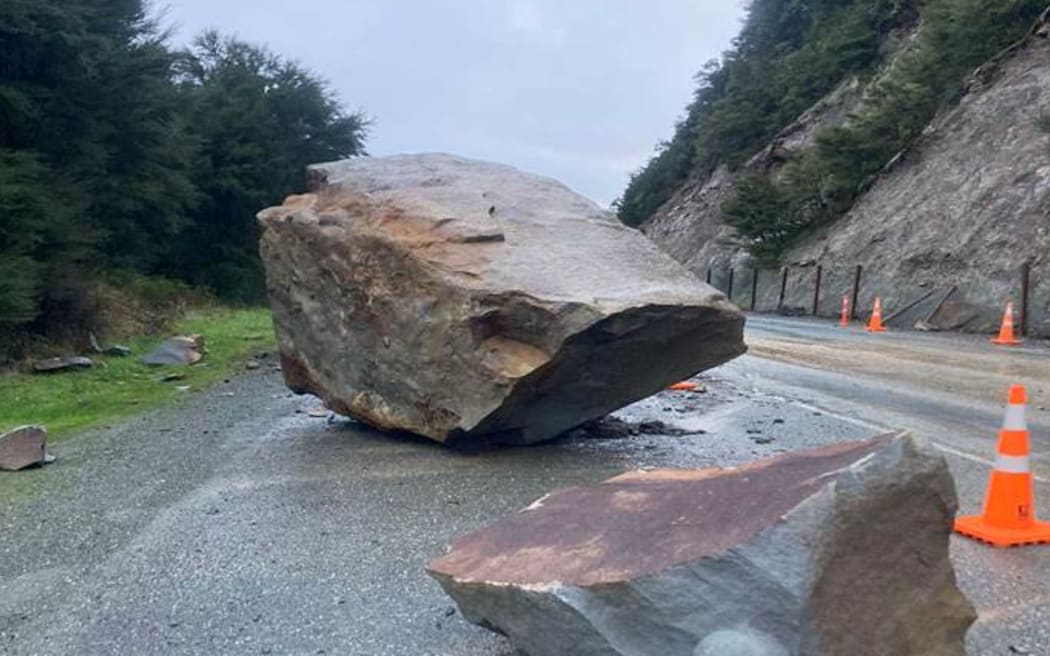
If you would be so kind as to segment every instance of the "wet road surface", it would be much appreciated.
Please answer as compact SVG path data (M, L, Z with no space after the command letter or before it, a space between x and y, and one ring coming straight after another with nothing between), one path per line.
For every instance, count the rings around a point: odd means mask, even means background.
M748 339L751 355L732 364L734 371L756 388L795 401L830 409L843 418L870 424L872 429L901 428L929 438L944 454L956 479L963 514L980 513L992 461L1007 388L1012 383L1026 384L1029 394L1028 422L1031 433L1033 469L1036 475L1036 508L1043 519L1050 519L1050 349L1044 341L1013 348L991 346L986 337L900 332L872 335L854 327L845 330L830 322L751 316L748 323ZM997 551L955 535L952 544L952 556L962 588L979 609L979 619L968 635L968 653L973 655L1050 654L1050 545Z
M1046 403L1049 387L1038 374L1046 350L1025 347L998 369L984 361L985 345L976 339L908 334L877 336L839 332L828 324L753 317L748 331L753 353L702 376L704 394L664 392L620 412L631 421L656 419L693 432L683 436L644 434L613 440L573 438L541 446L464 455L425 442L379 434L352 422L303 414L317 402L287 394L277 372L256 372L186 398L181 404L57 443L58 463L44 469L0 477L0 654L298 654L512 656L506 641L464 622L422 567L456 536L526 505L553 488L593 482L635 467L728 465L904 426L940 444L957 476L964 510L978 509L1001 412L995 389L984 391L976 382L924 381L922 367L937 367L957 378L971 368L989 384L1031 368L1033 406ZM996 551L955 539L953 552L962 585L983 613L968 643L972 654L1050 654L1050 548ZM1033 409L1040 476L1049 475L1047 415ZM1050 490L1041 483L1037 503L1050 512ZM878 357L892 345L893 357Z

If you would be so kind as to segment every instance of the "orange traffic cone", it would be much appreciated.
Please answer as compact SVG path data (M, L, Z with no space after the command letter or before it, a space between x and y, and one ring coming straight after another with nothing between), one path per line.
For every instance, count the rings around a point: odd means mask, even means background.
M881 299L877 296L874 301L873 311L868 324L865 328L866 331L871 332L885 332L886 330L882 323L882 314Z
M1009 392L1009 404L1006 411L1004 424L999 436L996 462L990 479L982 515L960 517L955 520L954 530L962 535L1000 547L1044 543L1050 543L1050 523L1035 520L1033 482L1029 461L1029 435L1025 421L1026 389L1021 385L1013 385Z
M842 299L842 303L840 325L842 327L849 327L849 300L847 295L843 295Z
M992 343L1003 345L1017 345L1022 342L1014 336L1013 310L1013 306L1011 301L1008 300L1002 320L1001 327L998 337L991 339Z

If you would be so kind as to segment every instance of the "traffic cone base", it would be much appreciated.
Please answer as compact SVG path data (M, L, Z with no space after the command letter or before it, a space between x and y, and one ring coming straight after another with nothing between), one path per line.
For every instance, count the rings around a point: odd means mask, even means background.
M1019 529L1008 529L988 525L981 516L966 516L955 519L954 530L963 535L996 547L1006 547L1041 544L1050 544L1050 522L1034 521L1030 527Z
M994 344L1011 346L1018 345L1022 342L1015 337L1013 319L1013 303L1008 301L1006 304L1004 314L1001 323L1001 327L998 336L990 340Z
M957 517L953 526L955 532L997 547L1043 544L1050 544L1050 522L1035 520L1033 478L1030 467L1030 437L1025 418L1027 392L1023 385L1012 385L1009 391L1007 408L997 447L997 457L990 475L983 512L980 516Z
M874 301L873 310L869 321L865 328L866 332L874 332L876 333L887 332L882 322L882 312L881 299L877 296Z

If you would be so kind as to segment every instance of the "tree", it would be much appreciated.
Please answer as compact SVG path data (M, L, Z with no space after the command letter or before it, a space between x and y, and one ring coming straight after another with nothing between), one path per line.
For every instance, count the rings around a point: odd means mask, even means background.
M146 17L141 0L9 0L0 6L0 133L0 267L0 323L8 333L15 327L32 324L37 329L76 318L84 284L95 270L122 255L145 270L160 257L144 248L171 235L192 197L177 142L171 131L175 102L169 90L170 59L163 47L163 37Z
M363 154L368 121L361 113L345 113L327 84L309 71L262 48L209 31L197 39L191 48L181 53L178 68L179 93L198 151L193 168L193 179L201 194L200 204L193 213L190 227L181 235L172 256L169 273L210 288L224 298L241 301L261 300L265 288L257 252L256 213L293 192L304 190L306 165Z

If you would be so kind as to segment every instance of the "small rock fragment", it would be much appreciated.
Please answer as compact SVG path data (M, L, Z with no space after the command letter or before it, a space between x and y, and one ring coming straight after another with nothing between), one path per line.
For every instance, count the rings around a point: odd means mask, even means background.
M0 470L16 471L36 465L46 464L54 461L54 457L50 456L46 450L46 430L39 426L24 426L0 435Z
M69 370L90 368L94 366L93 360L87 357L77 356L73 357L56 357L36 362L33 366L34 373L52 373Z
M105 347L101 346L94 333L89 333L89 339L91 350L96 353L101 354L118 357L123 357L131 354L131 348L121 345L111 345Z
M150 365L167 365L194 364L202 360L206 352L204 344L204 338L200 335L191 335L189 336L178 336L170 338L162 342L150 352L140 358L140 362Z
M254 359L246 362L245 367L248 370L256 370L261 367L261 363Z

